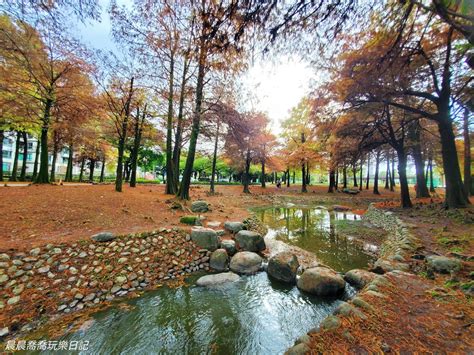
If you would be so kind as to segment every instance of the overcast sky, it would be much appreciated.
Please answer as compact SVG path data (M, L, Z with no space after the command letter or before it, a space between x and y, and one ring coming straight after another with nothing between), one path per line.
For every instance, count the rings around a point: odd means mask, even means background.
M247 92L247 98L244 106L262 111L266 111L271 119L271 128L274 133L279 133L280 129L279 123L288 116L288 111L299 102L302 97L309 91L310 80L314 77L313 72L307 64L295 58L283 57L275 59L273 55L272 61L258 58L255 62L243 76L243 85ZM91 24L78 25L77 34L85 44L98 49L115 50L115 45L111 36L111 25L107 11L109 0L101 0L102 12L102 21ZM118 4L130 4L132 0L119 0Z

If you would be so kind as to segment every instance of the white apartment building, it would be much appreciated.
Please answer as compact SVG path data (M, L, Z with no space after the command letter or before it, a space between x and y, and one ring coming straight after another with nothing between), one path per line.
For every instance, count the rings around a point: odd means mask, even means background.
M17 134L16 132L5 132L4 135L2 155L3 157L3 172L8 175L12 172L13 168L15 154ZM38 139L28 134L27 143L28 144L26 175L29 176L33 175L36 149L39 143ZM59 152L58 152L56 160L56 168L55 173L59 175L65 175L69 157L69 153L67 148L65 148ZM20 174L23 163L23 140L21 137L20 141L17 173ZM73 165L73 175L78 175L80 172L80 167ZM50 153L48 157L49 163L49 170L50 172L53 157Z

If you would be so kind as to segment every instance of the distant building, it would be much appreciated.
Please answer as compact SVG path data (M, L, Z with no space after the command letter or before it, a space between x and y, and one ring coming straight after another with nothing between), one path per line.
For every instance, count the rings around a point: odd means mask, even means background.
M5 136L3 142L3 148L2 152L3 160L3 172L7 175L11 174L13 169L15 153L17 133L15 132L5 132ZM27 137L28 145L27 150L26 175L29 176L33 175L36 150L39 143L38 139L28 134ZM62 178L65 175L69 157L69 152L67 148L63 148L57 155L55 172L58 178ZM23 165L23 148L24 144L21 138L19 148L18 167L17 171L19 175ZM73 175L78 175L80 172L80 167L73 165ZM50 173L53 155L48 155L49 171ZM38 170L39 168L39 161L38 163Z

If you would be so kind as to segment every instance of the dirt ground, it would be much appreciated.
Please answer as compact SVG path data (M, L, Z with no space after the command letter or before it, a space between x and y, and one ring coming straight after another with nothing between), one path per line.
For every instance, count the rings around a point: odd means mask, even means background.
M442 208L439 198L416 201L414 209L404 210L398 208L398 193L381 190L382 195L375 195L369 190L354 196L341 193L327 194L325 186L311 186L307 194L299 194L299 186L277 189L273 184L264 189L257 186L251 186L252 195L242 194L242 186L217 186L217 195L208 195L208 186L192 186L191 200L206 199L213 210L205 214L206 221L242 220L250 214L249 207L280 203L288 198L304 203L349 205L362 214L370 202L377 202L380 207L392 210L408 223L412 232L417 235L421 243L419 253L425 255L439 254L459 258L465 263L459 279L439 275L433 280L428 279L423 269L424 261L415 259L409 260L415 275L403 280L393 280L396 287L386 290L391 299L373 300L376 307L375 315L367 320L349 320L340 331L330 335L323 333L312 340L312 347L315 352L396 352L414 352L468 353L473 351L472 327L474 315L472 297L461 292L460 286L472 283L472 273L474 246L474 206L460 211L447 211ZM9 249L22 250L51 243L72 243L102 231L111 231L117 234L151 231L162 227L185 226L179 222L181 216L190 214L190 202L182 202L184 210L171 208L178 201L171 196L164 194L164 185L141 185L136 188L125 187L122 193L115 192L113 185L49 186L0 187L0 251ZM353 336L349 339L341 332L348 329Z
M98 232L107 231L122 234L148 231L162 227L184 226L178 222L181 216L192 213L187 209L191 202L184 202L184 210L170 209L175 198L164 193L164 185L140 185L134 189L125 185L122 193L114 192L114 185L81 185L75 184L71 186L37 185L17 187L0 187L0 250L14 249L22 250L50 243L67 243L86 238ZM207 221L241 220L249 215L247 208L271 203L277 196L286 195L299 196L307 201L318 201L333 197L339 201L364 209L371 200L392 199L397 197L396 193L385 191L379 196L373 195L370 190L353 197L339 192L332 195L327 194L325 186L310 187L307 195L300 194L297 186L277 189L273 184L264 189L258 186L251 186L252 195L242 194L242 186L217 186L217 195L208 195L208 186L192 186L191 191L191 200L205 199L211 204L212 212L206 214Z

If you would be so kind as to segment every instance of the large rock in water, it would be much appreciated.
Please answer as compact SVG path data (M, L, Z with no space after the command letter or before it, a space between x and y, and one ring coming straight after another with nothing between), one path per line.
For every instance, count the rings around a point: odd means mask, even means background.
M344 278L346 282L358 289L362 289L366 285L372 281L378 275L374 273L366 270L360 269L354 269L345 273Z
M237 252L235 242L236 241L228 239L224 239L222 240L221 241L221 248L225 249L228 255L232 256L233 255Z
M262 263L262 258L257 254L252 252L245 251L239 252L234 255L231 260L230 265L230 269L236 273L245 274L253 274L260 270Z
M233 233L237 233L245 228L244 224L241 222L236 222L228 221L224 223L224 228L229 231Z
M92 240L99 242L106 242L114 240L116 237L113 233L109 232L100 232L102 233L98 233L92 236L91 237Z
M241 230L236 234L235 239L238 249L245 251L258 252L264 250L266 247L263 237L259 234L253 231Z
M429 266L435 271L441 273L447 273L456 272L461 269L461 263L458 259L450 258L443 256L439 256L433 255L427 257L426 260Z
M313 267L305 270L297 282L297 287L306 292L319 296L335 296L340 294L344 291L345 285L344 279L334 271L328 268L322 267Z
M199 286L215 286L227 283L230 283L238 281L240 279L239 275L236 274L232 272L225 272L227 273L222 273L204 276L198 279L196 283Z
M208 212L209 210L209 206L207 202L202 200L197 200L199 201L194 201L191 205L191 211L197 213L201 213Z
M217 271L225 271L227 268L229 260L227 253L225 249L217 249L211 254L209 263L211 268Z
M213 251L217 249L219 245L219 239L216 232L213 230L208 228L196 227L197 228L192 228L191 233L191 240L199 246L199 247Z
M268 265L267 272L270 276L280 281L294 284L296 281L296 277L299 264L298 260L295 254L288 252L281 252L270 258Z

